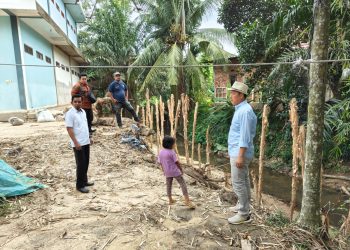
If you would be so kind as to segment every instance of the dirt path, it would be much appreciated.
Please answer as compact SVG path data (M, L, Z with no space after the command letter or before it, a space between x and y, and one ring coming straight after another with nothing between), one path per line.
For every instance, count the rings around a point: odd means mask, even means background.
M179 201L169 209L165 191L165 180L151 153L135 149L128 145L120 143L121 134L130 132L128 128L116 133L115 127L98 127L95 137L95 143L92 147L89 175L95 183L89 194L81 194L75 190L75 159L68 143L68 137L63 122L40 124L28 123L20 127L12 127L5 123L0 124L0 157L23 173L36 178L49 187L26 196L11 200L13 211L5 217L0 217L0 249L195 249L230 249L234 246L240 249L240 238L250 236L253 242L273 242L270 231L258 221L250 225L232 226L227 223L227 218L231 216L226 208L236 201L231 193L212 190L202 186L189 177L185 177L188 185L190 195L198 207L192 211L182 205L181 191L176 182L174 186L175 198ZM130 121L126 119L126 124L130 126Z

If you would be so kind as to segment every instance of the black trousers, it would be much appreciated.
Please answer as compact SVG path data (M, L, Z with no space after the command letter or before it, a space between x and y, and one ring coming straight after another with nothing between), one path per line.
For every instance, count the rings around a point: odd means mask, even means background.
M124 102L118 102L117 104L113 105L113 108L116 114L116 118L118 126L121 127L122 125L121 113L121 109L124 108L130 112L136 122L139 122L139 119L134 109L128 101Z
M88 181L88 179L87 174L89 165L90 149L90 145L86 145L81 147L81 150L77 150L75 147L73 148L75 156L76 164L77 167L76 172L76 187L77 189L85 187Z
M91 131L92 124L93 118L93 113L92 109L84 109L84 110L86 114L87 121L89 130L90 133Z

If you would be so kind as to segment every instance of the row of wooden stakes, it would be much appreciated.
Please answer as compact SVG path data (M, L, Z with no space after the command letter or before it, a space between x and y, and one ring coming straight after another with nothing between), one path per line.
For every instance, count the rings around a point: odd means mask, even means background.
M193 161L195 153L195 137L198 109L198 102L196 102L195 107L192 131L191 152L191 157L190 157L188 133L188 119L190 104L189 96L181 93L181 99L178 100L176 106L173 93L168 101L167 99L167 105L170 127L170 134L176 141L180 116L182 114L183 129L184 145L186 161L187 165L193 165ZM164 125L166 108L161 96L156 101L154 105L151 104L149 92L147 88L145 97L146 99L146 107L141 107L142 124L152 129L156 129L156 136L155 140L157 147L159 153L162 143L165 133ZM198 164L200 168L204 167L208 167L206 170L208 175L210 175L210 151L209 126L206 132L206 163L202 165L201 154L202 148L201 144L197 144ZM136 113L140 113L140 107L137 105ZM175 149L178 154L177 146L175 143ZM149 141L154 142L152 136ZM154 115L155 117L155 124L154 124Z
M170 135L176 139L180 115L182 115L184 144L186 161L187 165L193 165L193 161L195 152L195 136L198 111L198 101L195 106L192 131L191 152L191 158L189 150L188 129L189 98L188 95L182 94L176 105L174 96L173 94L167 102L168 113L170 125ZM290 103L290 121L292 126L293 148L292 146L293 158L293 163L292 188L290 212L290 218L292 221L294 211L296 206L297 184L297 180L298 166L301 165L301 175L303 176L305 161L305 138L306 134L304 125L299 126L297 101L294 97ZM160 150L165 133L164 125L165 117L165 105L160 95L159 102L157 99L154 105L151 104L148 88L146 91L146 107L141 107L142 121L143 125L156 130L156 137L155 139L158 151ZM258 176L253 172L251 172L253 179L256 200L258 207L262 206L263 173L264 169L264 159L266 143L266 137L268 125L268 118L270 111L269 105L264 105L262 116L262 126L260 139L259 164ZM210 143L209 132L210 128L208 126L206 133L206 164L201 164L201 144L197 144L198 164L201 169L203 165L206 167L205 172L207 176L210 176ZM141 109L138 105L136 112L138 115ZM225 174L226 185L228 183L227 178L228 174ZM178 154L177 145L175 149ZM154 125L154 115L156 123ZM153 142L153 138L149 138Z

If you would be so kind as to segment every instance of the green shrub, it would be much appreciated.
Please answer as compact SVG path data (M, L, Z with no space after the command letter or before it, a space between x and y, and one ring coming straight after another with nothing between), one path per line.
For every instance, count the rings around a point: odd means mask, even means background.
M289 224L289 220L281 211L277 211L276 213L269 214L266 220L266 222L269 226L278 227L284 227L288 225Z

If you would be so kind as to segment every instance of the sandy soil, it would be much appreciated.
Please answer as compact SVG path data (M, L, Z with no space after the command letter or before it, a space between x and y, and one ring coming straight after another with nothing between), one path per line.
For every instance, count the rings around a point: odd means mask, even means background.
M124 119L127 128L117 132L116 127L100 126L94 136L95 142L91 149L91 159L88 175L95 183L89 194L83 194L75 191L75 159L68 143L68 136L63 122L43 123L28 123L18 127L12 127L6 123L0 123L0 157L24 174L36 178L47 186L47 188L22 197L10 200L13 208L11 213L0 219L0 249L224 249L241 248L241 238L251 239L252 244L281 248L281 244L272 237L273 233L262 224L258 214L253 208L254 223L248 225L232 226L227 223L227 218L233 215L226 211L236 200L231 192L212 190L203 186L187 176L185 177L191 198L197 205L196 210L190 210L183 205L180 188L176 182L173 187L174 197L178 202L169 208L165 191L165 179L157 165L153 154L146 150L139 150L120 142L121 134L130 133L130 120ZM265 206L274 209L282 204L265 197Z

